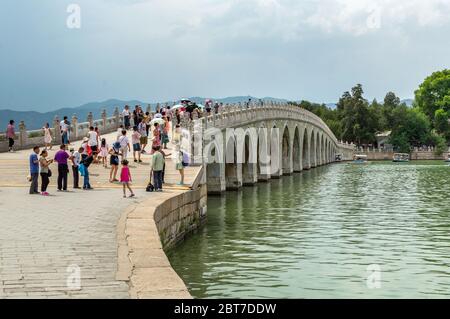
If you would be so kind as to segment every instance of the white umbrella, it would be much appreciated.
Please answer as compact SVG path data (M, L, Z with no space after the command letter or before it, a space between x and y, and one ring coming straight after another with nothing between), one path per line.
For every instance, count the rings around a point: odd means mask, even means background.
M162 118L162 114L158 113L153 116L155 117L153 118L158 119Z
M175 105L170 108L170 110L174 110L185 107L184 105L178 104L179 105Z
M155 119L151 120L150 125L154 125L154 123L157 123L161 125L165 124L165 121L161 118L153 118Z
M205 108L205 106L201 104L197 104L198 108L203 109Z

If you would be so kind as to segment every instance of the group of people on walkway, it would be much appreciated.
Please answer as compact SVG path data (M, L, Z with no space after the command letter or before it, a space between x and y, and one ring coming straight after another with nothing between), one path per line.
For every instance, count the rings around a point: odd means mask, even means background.
M30 173L30 194L40 194L48 197L47 189L52 175L52 164L57 164L57 191L67 191L68 186L69 162L71 162L74 189L80 189L79 184L80 174L83 178L82 190L92 190L89 171L92 164L101 164L104 168L108 168L108 156L110 166L109 183L120 182L123 186L123 196L126 197L126 191L130 191L130 197L136 196L131 188L132 176L127 154L133 151L133 159L135 163L142 163L141 154L147 154L148 137L151 133L151 164L150 183L155 191L162 191L166 162L166 158L173 155L165 152L169 143L170 121L170 113L163 109L157 111L153 118L147 113L143 114L141 106L136 106L135 111L127 115L128 106L124 108L124 124L119 127L117 137L110 147L106 139L101 137L97 127L90 127L87 136L83 139L80 147L76 150L67 148L70 146L69 127L66 116L60 124L62 142L53 159L48 159L52 143L52 137L50 128L47 124L44 128L46 138L45 147L41 150L40 146L35 146L32 153L29 157ZM184 168L189 165L188 155L181 151L181 127L177 123L172 138L174 149L175 168L180 172L180 185L184 185ZM128 137L130 127L131 129L131 142ZM131 128L130 122L132 116L134 126ZM117 179L120 163L121 167L119 179ZM39 174L41 178L41 186L39 190ZM12 128L15 122L11 121ZM13 127L10 133L14 134Z

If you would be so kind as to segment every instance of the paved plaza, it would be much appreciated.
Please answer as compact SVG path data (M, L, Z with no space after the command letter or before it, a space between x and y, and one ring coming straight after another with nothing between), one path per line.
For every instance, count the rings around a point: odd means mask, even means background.
M122 184L109 184L109 170L95 164L91 165L91 183L94 188L92 191L72 190L72 181L69 173L69 192L56 192L56 173L53 174L49 188L50 196L28 195L29 182L25 179L28 174L28 157L32 150L26 150L13 153L0 153L0 298L129 298L129 286L127 282L116 280L117 264L117 223L122 213L129 208L154 197L157 202L159 193L146 193L145 189L150 173L150 155L143 155L144 164L130 163L136 198L122 198ZM175 170L173 160L167 159L166 189L183 191L189 188L174 185L179 181L179 174ZM197 170L190 167L186 170L186 183L192 183ZM115 138L115 134L111 134L106 136L110 146ZM53 158L54 152L59 148L55 145L48 158ZM52 164L53 173L57 171L56 165ZM77 147L80 143L75 143L72 147Z

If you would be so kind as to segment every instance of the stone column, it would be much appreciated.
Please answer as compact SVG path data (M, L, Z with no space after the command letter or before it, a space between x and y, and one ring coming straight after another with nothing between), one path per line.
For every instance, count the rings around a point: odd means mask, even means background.
M72 125L72 139L73 141L77 140L78 136L78 119L76 115L77 114L73 114L71 121Z
M119 127L121 123L121 117L119 112L119 108L117 107L116 107L113 114L115 121L115 129L117 130Z
M243 185L242 170L242 164L238 163L226 163L225 166L226 190L236 190L240 189Z
M107 123L107 116L106 109L103 109L101 114L102 124L103 128L102 126L103 131L106 131Z
M256 163L245 163L243 164L242 165L242 173L243 185L248 186L254 185L254 184L258 182L258 178L257 165Z
M93 116L92 112L89 112L87 118L87 122L88 122L90 127L93 126Z
M27 137L28 139L26 128L26 126L23 120L19 122L19 142L20 148L24 148L26 146L27 142Z
M56 115L53 121L54 133L54 140L57 144L61 144L62 143L61 136L60 120L58 116Z
M212 163L206 165L207 179L207 188L209 194L219 194L223 193L226 189L225 170L225 163Z

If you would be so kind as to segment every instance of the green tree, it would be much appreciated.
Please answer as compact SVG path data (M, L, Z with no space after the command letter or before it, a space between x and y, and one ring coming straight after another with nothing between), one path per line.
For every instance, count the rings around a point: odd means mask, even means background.
M429 120L426 115L417 108L409 108L405 105L401 105L394 109L392 115L394 120L390 141L392 145L402 152L409 152L412 147L418 147L424 145L436 145L437 141L431 130L431 125Z
M438 109L435 113L434 120L434 125L436 129L437 132L443 135L446 139L450 139L450 130L449 117L449 113L442 109Z
M363 96L364 91L361 84L358 84L352 88L351 93L345 91L337 104L337 108L339 113L339 119L342 123L342 131L341 138L347 141L351 141L355 142L359 145L364 144L372 144L375 140L375 133L376 121L369 107L368 101Z
M430 76L428 76L415 92L415 103L428 117L433 122L434 117L437 110L442 109L446 112L450 112L450 70L445 69L441 71L435 72Z

